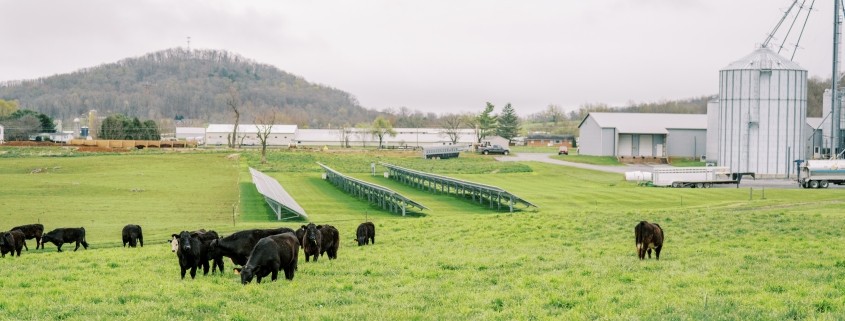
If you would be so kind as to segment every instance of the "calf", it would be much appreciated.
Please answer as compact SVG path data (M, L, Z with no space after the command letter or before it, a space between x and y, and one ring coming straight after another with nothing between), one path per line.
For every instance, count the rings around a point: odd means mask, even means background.
M178 238L177 234L173 234L172 238L168 241L171 245L172 252L177 252L178 248ZM203 234L201 233L206 233L206 229L202 229L194 231L190 232L192 233L198 233Z
M58 252L62 252L61 248L64 243L77 243L74 252L78 250L80 244L82 244L85 249L89 248L85 238L85 230L83 226L79 228L57 228L50 232L43 235L42 239L45 241L50 242L57 246Z
M295 231L295 234L299 242L301 247L304 247L304 237L306 233L306 231L305 226L303 226L301 227Z
M14 257L16 252L18 257L20 256L22 248L26 246L24 233L19 230L12 230L12 231L0 233L0 253L2 253L2 257L5 258L6 253L12 252L10 254Z
M14 227L9 230L20 230L24 235L27 240L30 239L35 238L37 242L36 249L41 248L43 249L43 242L42 237L44 229L43 224L28 224L30 225L25 225ZM26 250L28 251L28 247Z
M339 231L331 225L321 225L316 227L322 235L322 239L320 251L321 256L327 252L329 260L337 258L337 252L339 245Z
M219 255L225 256L230 258L234 264L242 266L247 263L247 260L256 243L261 239L268 236L286 233L294 234L294 230L284 227L274 229L253 229L236 232L226 237L214 240L210 243L209 248L213 251L218 251Z
M360 224L357 229L356 233L358 245L360 246L369 244L370 238L375 245L374 236L375 238L375 225L371 222L366 222Z
M642 221L635 226L635 237L639 260L643 260L647 252L650 259L652 250L654 248L656 258L658 261L664 240L664 236L662 228L657 224Z
M140 246L143 247L143 239L142 230L139 225L129 224L123 228L122 233L123 246L126 247L128 242L129 247L137 247L137 244L140 243Z
M220 237L214 230L204 233L198 233L196 237L200 242L200 264L203 268L203 275L207 275L209 271L209 261L213 261L211 265L213 274L218 268L221 274L222 273L224 264L219 250L212 250L209 244Z
M323 235L313 223L309 223L306 227L306 224L301 227L305 229L305 235L303 236L304 244L302 245L306 259L306 263L310 261L310 257L313 256L315 262L317 260L320 252L322 248L322 241Z
M178 234L172 234L173 237L177 238L178 242L177 256L178 258L181 270L181 278L184 279L186 271L190 270L190 275L192 279L195 278L197 268L200 264L201 258L201 240L197 237L201 234L183 231Z
M250 253L248 261L239 272L241 277L242 284L246 285L252 281L253 277L256 277L256 282L260 284L262 278L271 275L271 281L276 281L279 270L284 270L286 280L293 280L295 271L297 267L299 249L300 245L298 240L294 234L284 233L263 238L257 242L254 248Z

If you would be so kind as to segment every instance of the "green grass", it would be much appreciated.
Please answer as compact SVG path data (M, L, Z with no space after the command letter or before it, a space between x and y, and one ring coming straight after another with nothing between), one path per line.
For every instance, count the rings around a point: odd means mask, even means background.
M697 160L685 158L671 158L670 163L671 166L680 167L702 167L706 166L706 162L701 162Z
M557 154L560 147L554 146L510 146L511 152L516 153L546 153ZM570 153L575 153L577 150L577 148L569 148Z
M551 156L551 158L565 161L581 163L597 165L616 166L626 166L619 162L616 157L608 156L599 156L577 155L571 154L569 155L555 155Z
M456 162L415 160L413 156L383 152L344 155L285 152L272 152L269 165L254 164L257 157L249 151L238 160L225 159L223 154L110 155L73 158L39 157L0 159L0 215L6 227L40 220L47 228L85 226L91 249L57 254L51 244L44 250L25 252L22 257L0 259L4 300L0 300L0 319L65 319L74 320L149 319L185 320L332 319L450 319L501 320L524 319L574 320L585 319L738 320L839 319L845 314L845 239L842 191L767 189L765 201L757 191L749 202L747 189L669 189L637 187L634 183L621 181L619 175L540 163L527 163L511 168L482 157L460 157ZM316 223L331 223L341 231L339 260L300 263L295 280L241 286L228 259L225 274L180 280L177 260L166 240L171 233L199 228L214 229L224 234L251 227L300 226L300 222L273 222L243 172L248 165L266 166ZM371 159L386 159L414 169L436 168L444 174L504 188L540 206L511 213L496 211L460 198L424 192L368 172ZM381 210L332 186L308 163L323 160L355 177L387 186L431 208L405 218ZM657 222L665 229L666 241L661 260L637 261L632 228L641 220ZM120 228L129 222L143 225L147 246L137 249L120 248ZM352 240L355 228L368 214L377 229L375 246L356 247ZM238 204L237 226L232 226L231 204ZM50 168L43 174L27 174L35 168Z

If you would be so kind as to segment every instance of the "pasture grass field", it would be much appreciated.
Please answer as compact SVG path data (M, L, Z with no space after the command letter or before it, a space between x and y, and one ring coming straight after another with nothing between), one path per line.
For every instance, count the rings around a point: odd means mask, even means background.
M763 201L758 191L750 201L747 189L678 189L638 187L611 174L541 163L499 163L491 158L473 157L434 161L415 158L415 154L390 152L336 153L272 151L269 164L259 165L257 152L249 151L237 159L224 158L232 152L138 154L79 157L23 157L0 159L0 229L39 220L47 228L85 226L90 249L57 253L51 243L46 250L30 250L19 257L0 259L4 297L0 302L0 319L89 320L132 319L202 320L349 319L468 319L481 320L542 319L559 320L598 319L725 320L842 319L845 314L845 264L843 196L838 190L770 189ZM245 228L286 226L295 228L303 222L275 222L250 187L244 169L250 166L261 168L278 180L308 213L312 222L337 226L342 238L338 260L301 261L294 280L242 286L227 259L225 273L180 280L177 260L166 241L171 233L199 228L214 229L224 235ZM502 187L540 206L511 213L491 209L463 199L420 191L380 175L369 176L369 164L373 159ZM321 178L316 160L352 176L389 187L433 209L401 217L348 195ZM632 227L641 220L659 223L667 234L661 260L637 261ZM145 248L121 248L120 229L130 222L144 227ZM376 226L376 245L357 247L353 241L355 229L367 213ZM236 226L232 225L231 204L237 204ZM48 168L47 173L28 174L35 168Z
M620 163L616 157L610 156L594 156L574 154L568 155L554 155L549 157L560 160L565 161L588 164L598 165L613 166L625 166L625 164Z

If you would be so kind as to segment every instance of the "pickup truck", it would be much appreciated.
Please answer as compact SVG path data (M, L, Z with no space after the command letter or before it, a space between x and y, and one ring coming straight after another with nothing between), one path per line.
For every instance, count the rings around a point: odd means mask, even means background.
M481 152L482 154L487 155L491 153L498 153L506 155L508 155L510 150L508 148L497 145L491 145L493 146L488 146L482 147Z

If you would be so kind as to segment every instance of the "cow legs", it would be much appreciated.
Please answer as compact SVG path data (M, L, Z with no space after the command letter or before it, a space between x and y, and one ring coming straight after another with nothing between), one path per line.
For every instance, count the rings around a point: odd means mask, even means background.
M289 266L284 269L285 277L288 280L293 280L295 267Z
M650 248L647 249L648 257L650 259L651 259L652 249Z
M198 267L194 266L192 268L191 266L190 275L192 279L194 279L196 275L196 272L197 268Z
M143 237L139 237L138 240L140 244L141 247L143 247Z
M184 279L186 274L187 269L183 268L181 268L181 278Z
M276 281L278 277L279 271L278 269L273 269L271 273L271 281Z
M203 275L207 275L209 271L209 265L208 261L204 261L202 264L203 271Z
M660 252L662 248L662 244L661 246L658 246L655 250L656 261L657 260L659 260Z
M62 252L61 248L63 244L64 243L61 243L57 244L57 246L58 252Z
M37 243L36 249L39 249L39 245L42 250L44 248L43 243L43 238L39 236L40 237L36 237Z
M26 250L27 251L28 251L28 247L25 240L23 242L23 246Z
M374 244L375 246L375 240L374 236L372 237L371 238L373 246Z
M15 251L17 252L17 256L20 257L21 253L21 249L19 248ZM14 252L13 253L14 255Z
M76 246L74 250L75 251L77 251L80 245L79 241L76 242Z
M258 284L262 283L261 282L262 277L260 276L256 276L256 283Z

